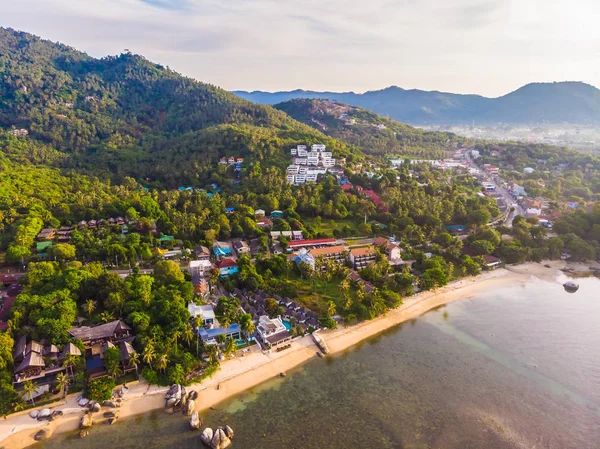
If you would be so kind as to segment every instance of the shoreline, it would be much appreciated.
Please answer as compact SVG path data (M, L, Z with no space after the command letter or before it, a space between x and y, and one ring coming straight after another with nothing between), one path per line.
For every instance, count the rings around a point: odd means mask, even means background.
M556 281L564 266L574 267L578 271L584 267L560 261L552 261L540 263L529 263L482 273L475 277L464 278L453 282L435 291L422 292L405 299L402 305L373 320L333 330L318 331L333 355L349 350L364 340L375 336L398 324L418 317L431 310L460 299L467 299L483 292L509 284L527 282L532 276L548 281ZM318 350L310 335L292 341L292 348L280 353L273 352L263 353L255 347L250 353L222 362L220 370L200 384L194 384L187 388L199 392L195 410L202 412L223 401L259 385L316 357ZM33 436L40 428L51 428L54 434L76 431L83 411L76 401L80 394L74 394L55 408L63 411L64 415L53 422L37 422L23 412L9 416L4 420L0 420L0 448L11 449L21 449L34 444ZM120 409L120 420L164 407L164 394L169 387L148 386L145 382L131 385ZM111 409L103 408L101 412L93 414L95 423L103 423L102 413Z

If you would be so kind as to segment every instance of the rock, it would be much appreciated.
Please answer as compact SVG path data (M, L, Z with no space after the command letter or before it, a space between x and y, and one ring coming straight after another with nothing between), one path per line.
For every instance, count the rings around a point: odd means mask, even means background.
M38 441L42 441L46 440L52 436L52 429L50 428L44 428L35 433L34 438L34 440Z
M166 402L165 408L173 408L178 401L176 398L169 398Z
M84 407L86 407L89 403L90 402L89 400L85 398L80 398L78 402L79 406Z
M127 385L123 385L121 386L115 390L115 396L118 398L123 398L128 391L129 391L129 387L125 386Z
M104 401L102 404L102 406L115 408L117 407L115 403L112 401Z
M104 412L103 417L106 418L115 418L119 416L119 411L107 411L109 412Z
M283 378L286 377L286 373L282 372L279 374L279 377Z
M40 410L37 417L38 420L41 420L49 418L51 415L51 411L49 408L45 408L41 410Z
M39 414L39 411L37 410L32 410L29 414L30 417L34 419L37 419Z
M101 407L100 403L96 402L91 406L90 410L93 412L100 412L101 408Z
M197 399L199 395L197 391L196 390L192 390L191 392L190 390L189 397L190 399L195 400Z
M168 390L169 391L165 394L165 398L168 399L174 398L179 400L180 398L181 400L182 393L182 389L181 385L175 384Z
M201 441L205 444L211 447L211 443L213 438L213 430L210 428L205 428L200 437Z
M93 419L91 414L87 414L83 415L79 423L79 428L82 429L88 428L92 426L93 424Z
M62 410L54 410L53 412L52 410L51 417L55 417L62 416L64 414Z
M219 427L215 430L213 438L210 445L212 449L225 449L231 445L231 440L227 436L223 428Z
M202 423L198 412L194 411L191 415L190 420L190 426L191 430L197 430L201 427Z
M193 413L195 406L195 401L190 399L187 403L184 409L184 412L186 416L191 416L192 412Z
M116 422L116 419L117 421L118 417L113 417L108 419L108 424L111 425Z
M181 395L183 396L187 396L188 394L188 392L185 386L181 386Z
M226 435L229 439L233 439L234 437L234 432L232 428L228 425L226 425L224 429Z
M89 434L89 430L85 429L81 430L80 429L79 436L80 438L84 438L88 436Z

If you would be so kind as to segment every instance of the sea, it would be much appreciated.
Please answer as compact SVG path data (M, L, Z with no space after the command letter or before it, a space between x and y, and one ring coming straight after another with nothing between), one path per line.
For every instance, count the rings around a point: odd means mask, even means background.
M567 280L564 276L553 282L532 278L526 284L510 285L451 303L369 339L339 355L313 360L289 373L285 378L277 378L227 401L203 413L204 426L230 425L235 431L232 449L346 449L350 448L439 449L600 449L600 280L592 277L576 279L581 288L575 293L566 293L561 284ZM189 431L188 418L158 410L144 415L122 420L112 426L100 425L93 427L88 438L80 439L75 433L55 436L36 447L50 449L97 449L201 448L200 432Z

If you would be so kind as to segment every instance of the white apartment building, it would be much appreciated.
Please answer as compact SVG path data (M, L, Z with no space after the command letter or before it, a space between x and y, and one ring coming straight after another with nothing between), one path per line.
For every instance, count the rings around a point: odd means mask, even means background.
M324 144L314 144L312 145L311 146L311 150L314 151L325 151L326 147Z
M305 157L307 156L307 152L306 149L298 149L298 152L297 153L299 157Z
M295 182L295 175L289 174L287 176L287 182L290 184L294 184Z
M305 145L297 145L297 149L300 151L301 150L305 150L305 151L307 150L307 146Z
M290 165L289 167L288 165L287 172L289 174L294 174L292 175L298 174L299 170L299 166L297 165Z
M293 156L297 155L297 150L296 148L292 148L291 151L291 155Z
M299 157L294 159L294 163L297 165L307 165L307 158L299 158Z

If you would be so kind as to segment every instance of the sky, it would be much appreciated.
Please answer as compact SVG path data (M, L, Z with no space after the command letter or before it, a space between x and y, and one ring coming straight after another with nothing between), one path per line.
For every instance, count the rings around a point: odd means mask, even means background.
M298 88L314 90L365 92L395 85L405 88L500 96L530 82L583 81L600 87L600 0L206 0L0 0L0 26L14 28L67 44L97 57L118 54L127 49L191 77L232 90L292 90Z

